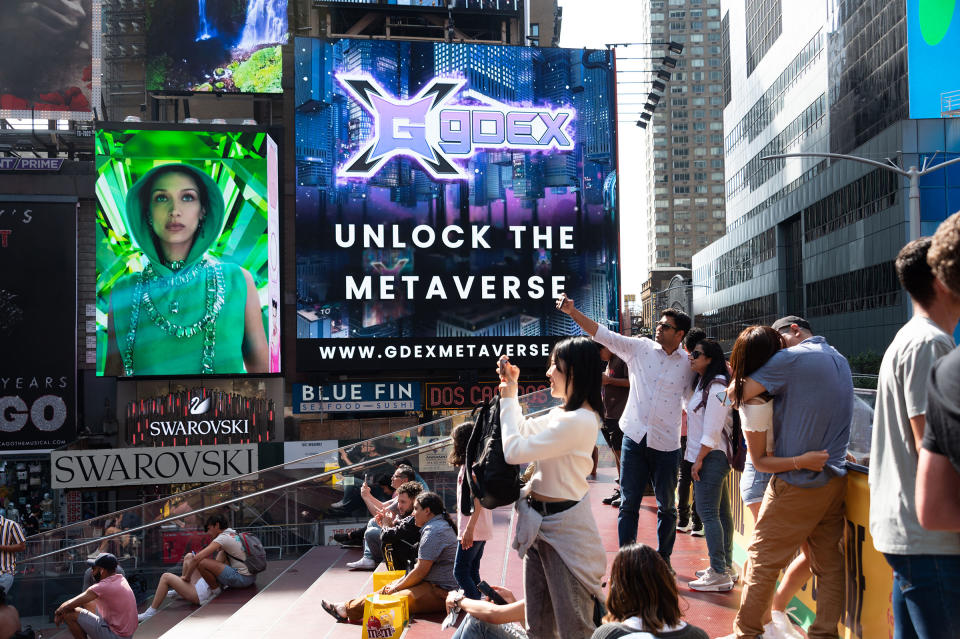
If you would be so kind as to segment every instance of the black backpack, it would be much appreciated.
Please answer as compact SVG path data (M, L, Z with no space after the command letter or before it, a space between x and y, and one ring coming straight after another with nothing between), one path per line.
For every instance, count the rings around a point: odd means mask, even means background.
M486 510L515 503L519 498L522 485L520 477L520 466L507 463L503 451L500 418L499 396L496 396L474 409L475 421L467 447L465 465L465 484L469 485L470 495L468 499L461 498L461 511L472 510L474 496ZM463 490L464 497L468 491Z

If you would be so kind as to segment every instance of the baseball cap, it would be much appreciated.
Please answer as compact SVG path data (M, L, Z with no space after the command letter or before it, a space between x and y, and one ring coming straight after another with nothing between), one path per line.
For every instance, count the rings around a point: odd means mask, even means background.
M118 564L117 558L112 553L101 553L96 559L93 564L96 567L101 567L109 571L115 571Z
M790 315L779 319L773 323L772 328L778 332L785 328L787 328L793 324L797 324L800 328L812 331L810 324L804 318L794 315Z

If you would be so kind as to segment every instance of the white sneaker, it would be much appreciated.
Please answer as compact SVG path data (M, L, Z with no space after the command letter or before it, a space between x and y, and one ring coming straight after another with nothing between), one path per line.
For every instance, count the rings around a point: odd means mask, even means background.
M762 635L763 639L792 639L792 635L784 633L780 627L773 621L763 626L763 630Z
M147 607L149 608L142 613L138 614L138 623L142 623L147 620L154 616L158 611L152 607Z
M687 583L691 590L710 592L725 592L733 589L733 583L730 577L725 573L718 573L713 571L712 568L707 568L705 574L696 580Z
M373 570L377 567L377 563L371 558L364 557L354 562L348 562L346 565L349 570L361 570L366 571Z
M735 566L731 566L726 573L734 584L738 582L740 578L740 574ZM704 576L709 568L696 571L695 575L699 578Z
M788 616L783 611L773 610L771 613L772 619L771 623L777 627L782 634L782 636L788 639L803 639L803 635L796 629Z
M199 603L201 607L217 596L222 592L220 587L211 589L205 580L201 578L195 585Z
M166 597L171 598L182 599L182 596L173 589L169 589L167 592Z

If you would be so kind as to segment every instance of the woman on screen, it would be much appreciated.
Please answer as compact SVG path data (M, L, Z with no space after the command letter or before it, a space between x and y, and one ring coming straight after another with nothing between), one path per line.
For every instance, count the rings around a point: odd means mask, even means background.
M268 349L258 294L251 274L238 265L220 262L205 254L219 236L226 212L221 192L212 178L197 168L183 164L169 164L151 169L131 187L126 197L125 220L129 234L149 261L141 272L124 275L113 287L108 322L108 348L105 375L231 374L268 372Z

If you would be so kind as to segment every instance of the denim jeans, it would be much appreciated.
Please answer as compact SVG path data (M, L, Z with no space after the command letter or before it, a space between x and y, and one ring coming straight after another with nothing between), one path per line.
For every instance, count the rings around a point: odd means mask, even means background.
M9 594L14 582L14 575L10 573L0 573L0 587L3 587L8 596L8 604L10 601Z
M466 550L458 543L454 565L454 577L467 598L478 600L482 599L482 595L478 589L476 584L481 581L479 570L485 544L485 541L474 541L470 548Z
M558 639L590 637L595 629L594 618L595 602L592 594L570 571L563 559L552 546L538 538L528 549L523 561L523 570L525 601L525 617L530 639Z
M733 521L729 495L726 484L726 480L730 472L730 467L724 451L714 450L705 456L699 473L700 481L694 480L695 504L702 522L709 555L711 568L721 574L732 567L733 532Z
M646 437L637 443L624 434L621 456L621 504L618 516L618 534L620 547L636 542L640 506L648 480L653 483L658 510L657 536L658 540L658 552L669 563L676 537L677 510L675 504L675 494L677 486L680 460L680 450L660 451L648 447Z
M493 624L479 620L467 614L451 639L524 639L528 636L520 624L515 623L501 624Z
M381 540L381 535L382 529L375 519L371 518L368 523L364 533L363 550L363 557L379 563L383 560L383 554Z
M692 516L693 529L697 529L701 527L701 521L696 509L695 496L691 506L691 498L692 478L691 471L692 463L685 460L685 454L686 436L681 436L681 456L679 482L677 492L679 520L679 525L683 525L687 524Z
M960 572L960 556L950 555L898 555L884 554L894 573L892 605L894 615L894 639L943 639L960 637L960 585L956 580Z

